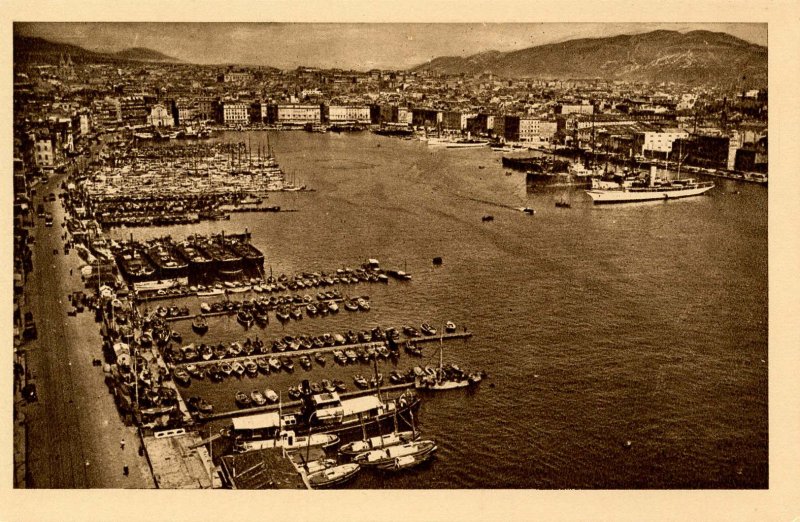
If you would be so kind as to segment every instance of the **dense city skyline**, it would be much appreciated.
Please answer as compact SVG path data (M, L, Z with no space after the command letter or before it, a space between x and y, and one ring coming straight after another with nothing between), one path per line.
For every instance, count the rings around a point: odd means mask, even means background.
M316 24L280 23L225 23L89 22L21 22L14 25L16 33L77 45L93 51L113 52L133 47L145 47L187 62L203 64L231 63L292 68L302 65L319 67L365 70L373 68L409 68L441 56L466 56L490 50L508 51L579 38L593 38L661 30L689 31L704 30L727 33L758 45L767 45L767 24L735 23L553 23L429 24L324 23Z

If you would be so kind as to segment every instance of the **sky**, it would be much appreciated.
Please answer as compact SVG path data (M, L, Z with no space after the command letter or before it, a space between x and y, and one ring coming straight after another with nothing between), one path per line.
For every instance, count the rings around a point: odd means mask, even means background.
M760 45L767 46L767 23L424 23L232 23L74 22L14 23L15 33L74 44L90 50L103 51L117 51L131 47L146 47L187 62L205 64L219 64L228 63L272 66L287 70L303 66L365 70L374 68L389 69L409 68L440 56L466 56L490 50L508 51L577 38L587 38L639 33L660 29L675 30L682 32L701 29L726 33Z

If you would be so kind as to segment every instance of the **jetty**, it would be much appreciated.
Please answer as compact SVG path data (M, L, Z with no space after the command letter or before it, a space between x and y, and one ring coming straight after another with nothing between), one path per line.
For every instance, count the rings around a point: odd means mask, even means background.
M338 345L315 348L295 350L289 350L282 352L253 353L246 355L232 357L216 358L208 360L198 360L187 362L175 363L175 368L184 367L188 365L194 365L200 367L224 361L229 362L243 361L247 359L256 359L266 357L287 357L305 355L313 355L319 353L330 353L338 350L345 351L350 350L365 349L369 347L387 346L388 341L371 341L368 342ZM443 340L464 339L474 336L472 332L458 332L435 336L431 336L412 338L406 338L395 342L400 343L405 341L409 341L413 343L430 342Z

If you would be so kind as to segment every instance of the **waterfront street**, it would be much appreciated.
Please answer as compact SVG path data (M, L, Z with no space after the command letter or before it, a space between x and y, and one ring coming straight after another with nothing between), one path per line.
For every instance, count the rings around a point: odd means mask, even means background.
M25 487L46 488L147 488L154 486L146 458L138 455L138 437L134 427L124 425L105 384L102 367L93 366L92 361L101 354L101 336L91 310L71 317L67 315L70 293L83 289L79 269L81 260L73 250L65 257L62 241L64 214L60 201L49 203L54 217L54 226L48 229L40 218L36 223L36 242L33 248L34 268L26 285L24 308L33 312L38 328L38 339L24 345L30 382L37 386L38 401L21 407L27 421L27 458L28 474ZM39 187L39 196L56 191L63 176L55 176L45 185ZM130 476L123 476L123 465L129 465ZM124 450L120 448L123 437L126 442Z

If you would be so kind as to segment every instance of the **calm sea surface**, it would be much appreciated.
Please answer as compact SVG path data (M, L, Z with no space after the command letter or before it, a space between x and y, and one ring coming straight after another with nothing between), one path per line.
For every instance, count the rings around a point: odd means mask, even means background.
M370 135L249 132L224 134L220 140L266 145L267 137L287 175L317 192L270 194L269 202L298 213L234 214L232 220L166 228L113 230L112 237L148 237L249 229L275 275L359 266L366 258L378 258L384 268L405 268L413 274L413 282L342 287L342 293L370 295L372 311L300 320L283 327L272 317L269 327L244 331L234 318L213 318L205 342L233 341L248 336L270 340L286 334L314 334L428 322L438 326L449 320L476 333L471 340L445 342L444 359L468 369L484 369L491 375L476 392L454 391L425 397L418 416L419 428L439 445L438 457L428 467L392 477L363 472L349 488L761 488L768 487L767 189L718 179L709 195L688 200L595 207L582 191L528 192L522 172L507 175L500 165L500 155L487 149L435 150L423 143ZM338 367L329 360L327 367L216 384L194 381L185 395L202 395L219 410L232 409L234 391L270 387L282 392L302 379L343 378L351 388L353 373L369 374L369 366ZM422 361L401 355L398 367L437 363L437 346L430 344ZM187 342L196 340L187 321L176 326ZM555 200L569 197L572 209L555 208ZM537 209L534 217L512 209L525 206ZM431 263L436 255L444 260L439 268ZM484 214L493 214L494 222L481 222ZM199 299L187 301L197 311Z

